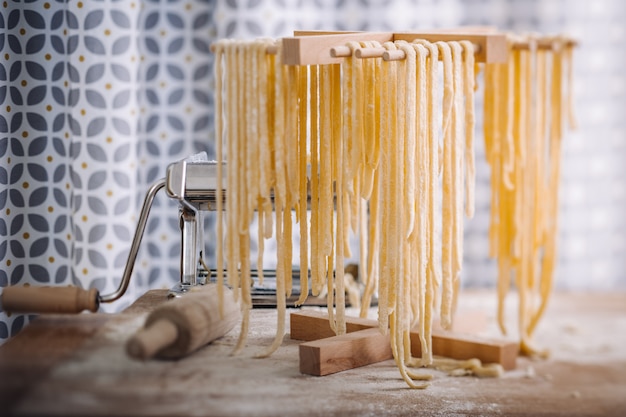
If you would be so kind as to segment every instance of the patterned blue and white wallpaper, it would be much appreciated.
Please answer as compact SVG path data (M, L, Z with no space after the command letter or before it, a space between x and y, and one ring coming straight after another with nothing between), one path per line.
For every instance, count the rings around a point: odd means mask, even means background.
M568 134L564 142L564 165L561 198L560 260L557 275L557 286L572 289L626 289L625 265L626 233L626 76L622 69L626 63L626 7L621 0L574 1L556 0L252 0L6 1L0 5L0 285L80 285L111 293L119 284L144 194L152 183L164 175L167 164L202 150L213 153L212 90L212 57L208 45L217 38L281 37L297 29L349 30L403 30L452 27L460 25L492 25L521 32L568 33L582 41L576 52L576 101L579 129ZM176 207L161 194L155 202L127 297L103 309L117 311L150 288L169 287L178 280L180 243ZM484 163L478 164L477 215L466 225L465 286L492 286L495 281L494 263L487 259L488 169ZM28 321L27 316L0 314L0 343L19 331ZM478 161L482 161L482 146L478 140Z
M0 285L78 285L110 293L116 289L124 268L142 200L149 186L164 175L167 164L199 151L212 149L211 93L212 59L208 46L215 35L214 2L159 1L17 2L2 3L0 18L0 161ZM160 194L155 202L128 295L113 305L103 305L109 311L121 309L149 288L170 287L178 273L179 235L175 208ZM15 333L28 321L24 316L6 317L3 312L0 321L0 341Z

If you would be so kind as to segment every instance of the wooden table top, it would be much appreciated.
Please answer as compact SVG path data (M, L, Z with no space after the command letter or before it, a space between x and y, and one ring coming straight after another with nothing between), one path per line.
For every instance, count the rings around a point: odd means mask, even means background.
M325 416L342 415L578 415L583 416L626 415L626 293L600 294L555 294L544 321L539 326L536 343L551 349L553 356L547 360L518 359L518 367L500 378L454 377L432 370L434 377L430 387L424 390L409 390L391 360L323 377L304 376L298 372L298 343L286 336L282 347L269 358L257 359L253 356L272 341L276 324L276 311L271 309L252 310L248 345L238 357L230 355L238 336L238 329L188 357L177 361L137 361L127 358L124 343L142 324L146 314L164 300L165 290L149 292L121 314L85 314L74 316L41 316L0 348L0 415L100 415L123 416L146 415L258 415ZM463 293L460 298L462 308L482 308L492 316L495 311L495 296L490 293ZM511 297L509 318L514 319L515 299ZM493 336L494 325L484 331Z

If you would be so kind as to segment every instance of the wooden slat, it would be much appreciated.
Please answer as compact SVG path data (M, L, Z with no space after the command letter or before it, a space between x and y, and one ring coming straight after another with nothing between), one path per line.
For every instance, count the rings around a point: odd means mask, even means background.
M291 313L290 318L291 333L290 337L295 340L310 341L335 336L335 334L330 327L326 312L310 310L299 310ZM475 334L484 331L487 327L487 319L484 312L477 310L466 310L461 314L457 314L451 330L458 333L464 333ZM346 328L348 333L379 326L376 320L348 316L346 319ZM433 320L433 329L443 331L438 320Z
M432 332L432 344L433 354L454 359L465 360L474 358L478 358L484 363L498 363L506 370L512 370L516 368L516 362L519 348L519 344L515 342L482 337L469 334L464 334L437 330ZM415 332L411 332L411 351L413 356L417 357L421 357L421 348L419 338L419 334Z
M300 365L300 372L309 375L322 376L379 362L392 358L392 354L388 335L382 335L376 327L357 331L338 336L302 343L299 347Z
M292 312L290 316L290 337L295 340L310 341L327 338L336 336L334 332L330 327L327 314L323 312L313 311L299 311L297 312ZM378 326L377 321L369 319L346 317L346 327L347 333L373 328Z
M347 335L334 336L325 313L311 311L295 312L290 315L291 339L310 341L300 344L299 360L301 373L321 376L393 358L389 347L389 336L380 334L377 321L358 318L346 317ZM499 363L506 370L515 369L519 345L515 342L499 340L466 334L435 330L432 335L433 354L454 359L464 359L476 358L485 363ZM418 332L411 331L411 345L412 355L417 357L421 355L421 349ZM374 348L375 343L382 345Z
M342 58L334 58L329 54L332 48L345 45L348 41L356 41L373 40L381 42L396 40L412 41L416 39L424 39L432 42L441 41L451 41L468 40L480 46L480 50L476 53L475 58L477 62L505 62L508 54L505 34L494 33L487 30L483 33L470 30L466 32L452 31L444 33L439 31L425 32L330 32L300 31L294 32L294 37L283 38L283 63L290 65L316 65L340 63Z
M394 35L390 32L343 32L319 34L315 32L295 32L297 36L283 38L283 63L289 65L312 65L335 64L340 63L343 58L333 58L330 54L330 49L339 45L344 45L350 41L358 41L373 40L381 42L391 41Z
M452 32L448 33L432 32L423 33L417 32L405 32L403 33L394 33L394 40L403 40L410 42L416 39L423 39L430 42L445 41L454 41L467 40L475 44L480 46L480 50L474 55L477 62L486 62L491 63L502 62L506 62L508 54L506 35L495 33L484 33L480 34L473 32L468 33Z

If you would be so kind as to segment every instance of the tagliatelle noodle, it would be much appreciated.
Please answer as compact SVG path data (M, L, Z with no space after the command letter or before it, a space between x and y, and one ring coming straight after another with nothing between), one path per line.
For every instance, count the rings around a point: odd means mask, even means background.
M473 218L475 207L475 163L474 140L475 113L474 100L468 98L473 96L475 89L475 74L477 74L474 56L474 45L469 41L464 40L459 42L463 50L463 79L465 102L465 153L464 157L465 161L465 213L468 218Z
M298 134L299 170L299 199L298 212L300 228L300 296L296 302L296 306L302 305L308 296L309 292L309 279L308 275L309 265L308 255L309 247L308 193L307 180L307 150L307 142L308 90L309 68L305 66L299 68L300 72L298 87L299 130Z
M422 356L419 364L425 366L430 364L432 360L431 326L432 322L432 296L434 282L429 279L432 261L432 249L435 245L435 240L432 234L431 201L432 182L437 182L437 176L432 174L431 168L432 144L429 135L432 131L431 123L433 122L431 116L434 109L429 108L432 98L432 93L429 89L432 75L427 66L427 57L435 48L426 49L429 44L414 44L413 47L416 53L418 83L417 88L417 137L416 158L418 162L414 174L418 179L416 211L417 215L417 226L414 232L417 236L415 242L418 262L416 283L418 288L417 297L413 302L417 304L417 323L419 330ZM433 59L437 59L436 52Z
M441 190L439 186L439 135L438 131L440 124L439 112L437 110L439 98L438 94L439 88L438 78L439 50L437 46L429 42L417 40L414 43L424 46L428 52L424 76L426 80L426 101L423 105L427 108L428 131L426 152L427 156L426 164L428 173L427 208L427 227L428 255L427 273L425 282L420 283L421 287L420 292L424 297L420 307L421 311L419 325L422 352L421 365L429 365L432 361L432 341L431 337L435 292L438 284L441 280L441 250L437 246L437 242L442 243L439 237L441 233L441 217L438 205L441 198Z
M419 284L417 274L419 259L415 258L416 243L422 231L414 232L417 191L416 193L416 182L420 179L415 177L416 167L417 137L417 72L416 53L413 46L404 41L396 41L399 50L403 51L406 57L398 66L397 73L398 94L397 109L401 111L397 119L397 152L401 157L396 161L399 165L394 171L398 184L395 191L398 202L395 212L398 216L398 226L399 236L395 237L401 256L397 264L396 288L402 286L404 291L397 290L395 296L396 305L394 309L397 313L399 318L398 338L396 343L403 343L404 358L401 359L403 366L411 361L410 350L409 330L418 313L418 298Z
M449 314L449 321L442 321L442 327L446 329L451 328L456 307L457 295L460 289L460 276L463 258L464 207L463 194L465 183L465 152L466 144L464 135L466 127L465 106L464 100L465 96L463 58L463 49L459 42L449 42L452 50L454 89L454 96L452 118L453 143L451 156L452 160L452 214L453 218L452 229L452 289L450 309L449 313L442 308L442 318ZM473 87L469 90L473 92Z
M532 356L545 356L549 353L532 345L532 336L546 308L553 284L558 217L558 185L560 174L561 143L563 132L563 121L567 116L571 127L573 123L571 100L571 48L565 47L566 41L560 37L543 39L530 36L509 39L510 62L500 65L488 64L485 71L486 83L485 108L485 135L487 158L492 171L492 216L490 226L490 255L498 257L498 321L502 331L506 331L504 324L504 302L513 278L519 297L518 320L521 353ZM538 48L539 40L552 42L552 48L547 50ZM514 48L517 42L529 44L529 49ZM501 111L503 101L509 102L508 111ZM563 83L563 74L567 70L568 84Z
M396 80L396 62L389 62L382 66L381 93L381 117L380 140L381 157L380 172L380 195L379 199L381 203L379 215L381 219L391 219L390 202L397 198L391 190L386 178L390 176L387 172L391 169L393 150L390 145L396 136L396 125L394 116L396 112L395 102L388 98L396 96L395 84ZM389 315L393 305L390 300L391 288L390 257L391 233L391 225L386 223L385 227L380 227L379 266L378 317L380 331L387 335L389 325ZM382 45L388 50L395 50L396 46L391 42L386 42Z
M345 306L344 253L349 253L349 247L347 243L350 220L349 204L347 189L347 181L344 177L344 145L341 125L342 121L340 109L342 105L341 88L341 74L339 65L335 64L330 66L331 76L331 112L332 130L331 134L333 151L332 150L333 174L336 206L335 215L336 219L334 257L334 262L329 264L329 270L334 269L335 273L336 309L335 330L337 335L346 334ZM328 304L331 309L332 305Z
M443 159L441 163L443 172L442 177L442 271L441 286L442 296L441 300L440 321L443 329L451 327L451 310L453 298L453 237L453 181L452 177L453 167L452 149L454 145L454 141L452 125L452 116L454 96L454 87L452 53L450 45L444 42L436 42L443 61L443 117L442 121L443 129Z
M553 276L556 257L556 240L558 233L558 184L560 176L560 162L563 116L564 110L563 103L564 87L562 78L564 55L563 43L562 39L556 39L553 54L550 99L551 121L549 135L549 146L550 150L548 191L551 198L547 211L550 215L550 223L546 226L545 238L546 242L543 262L541 266L541 282L539 290L541 300L540 304L529 320L527 331L530 338L533 333L540 319L545 311L553 283ZM526 345L522 347L524 353L545 355L547 352L538 352L532 346ZM568 104L568 110L571 115L571 108ZM571 84L567 86L571 88Z
M403 110L407 108L406 97L406 59L389 64L396 67L395 71L396 83L392 83L389 101L390 111L390 123L393 127L388 143L384 147L388 149L389 157L389 166L382 165L383 188L389 190L390 198L383 203L388 212L382 216L388 222L387 243L387 264L388 278L381 274L381 280L388 279L389 283L388 296L391 346L396 364L404 380L413 388L418 388L406 372L405 336L406 320L406 294L410 294L410 288L406 287L407 282L404 271L404 261L407 254L406 250L403 218L402 213L406 209L404 195L405 177L404 173L406 156L404 149L406 142L406 115ZM402 48L403 42L396 42L396 49Z
M265 218L263 211L263 199L264 189L266 185L262 176L264 176L261 154L262 152L267 153L267 127L264 121L265 107L266 103L265 96L267 77L263 63L266 59L265 54L266 46L260 42L253 48L253 60L252 67L257 71L257 76L253 78L253 82L251 94L249 98L252 108L252 116L254 123L251 127L250 136L259 138L254 141L254 145L250 157L252 175L248 178L251 182L254 178L259 178L258 182L255 180L257 192L249 194L251 210L257 209L257 241L258 242L256 265L258 279L261 285L264 279L263 273Z
M299 196L299 178L300 170L298 169L299 161L298 156L299 132L298 119L299 111L298 94L299 76L298 67L292 65L288 66L282 65L283 70L286 70L286 85L293 86L292 88L285 88L285 111L286 115L285 120L287 127L285 131L286 147L285 152L287 156L285 171L287 187L287 201L285 205L286 211L289 215L289 222L284 223L284 249L283 258L286 264L284 268L285 280L285 294L288 298L292 292L292 269L291 264L293 243L291 238L293 226L291 218L291 213L292 209L296 209L300 198L306 199L306 195L302 197Z

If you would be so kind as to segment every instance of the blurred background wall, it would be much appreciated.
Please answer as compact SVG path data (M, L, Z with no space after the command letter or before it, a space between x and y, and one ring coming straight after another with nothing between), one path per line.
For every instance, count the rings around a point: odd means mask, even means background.
M213 155L213 59L208 46L217 38L287 37L296 29L385 31L422 30L470 25L492 25L517 32L566 33L581 41L575 53L575 97L579 130L567 132L564 142L557 288L571 290L626 289L626 117L626 3L620 0L534 0L333 0L121 1L63 2L44 1L4 2L0 9L0 285L80 285L111 293L120 281L142 198L150 184L164 176L167 164L203 150ZM161 195L156 199L128 294L117 303L103 307L107 312L122 309L148 289L169 287L179 280L179 232L176 206ZM479 132L477 143L477 213L466 225L466 244L463 286L487 287L495 284L495 264L487 258L487 229L489 214L489 173ZM19 331L29 320L28 316L0 314L0 343ZM211 255L215 244L208 242L208 250ZM211 229L213 220L209 217L206 228ZM482 131L479 112L477 132Z

